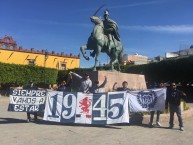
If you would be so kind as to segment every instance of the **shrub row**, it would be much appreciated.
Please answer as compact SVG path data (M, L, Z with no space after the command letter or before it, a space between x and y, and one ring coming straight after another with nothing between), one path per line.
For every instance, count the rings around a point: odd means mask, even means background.
M58 74L58 70L35 66L29 65L20 65L12 64L0 63L0 84L3 85L7 84L11 84L15 86L21 84L23 85L28 83L29 80L33 80L35 84L48 84L55 83L57 79Z
M141 74L145 75L146 81L149 82L157 82L162 80L165 81L186 82L193 82L193 74L192 76L193 68L193 55L188 57L176 59L166 60L159 62L151 63L143 65L131 65L121 66L122 70L122 72L127 73ZM40 84L45 84L43 83L50 84L55 83L67 79L67 75L68 71L59 71L55 69L52 69L41 67L29 65L20 65L12 64L0 63L0 84L26 84L29 80L33 80L35 83ZM83 68L80 68L72 70L76 72L81 72L87 70L87 71L92 69L89 68L87 69ZM108 67L103 67L102 69L100 66L99 70L106 70L107 68Z
M193 56L188 56L190 57L187 57L175 59L166 60L158 62L146 64L145 65L125 66L128 68L124 69L125 74L126 73L130 73L141 74L145 75L146 81L149 82L156 82L163 81L168 82L166 81L183 82L193 82L193 74L192 76L193 68Z

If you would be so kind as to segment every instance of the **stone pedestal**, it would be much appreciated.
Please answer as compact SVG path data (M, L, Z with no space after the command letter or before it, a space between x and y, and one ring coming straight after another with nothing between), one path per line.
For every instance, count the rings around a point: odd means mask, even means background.
M128 83L128 88L132 90L143 90L147 88L146 85L145 79L144 75L134 74L123 73L119 72L105 71L89 71L85 73L88 73L90 77L90 78L94 84L94 81L98 80L100 85L102 82L103 84L104 78L105 80L104 76L108 77L107 78L107 83L103 91L107 92L108 91L112 91L113 86L116 81L117 83L116 87L122 87L122 83L123 81L127 81ZM76 83L77 80L76 79L74 80L73 78L73 87L75 87L77 88L80 83ZM85 72L83 73L79 73L82 77Z

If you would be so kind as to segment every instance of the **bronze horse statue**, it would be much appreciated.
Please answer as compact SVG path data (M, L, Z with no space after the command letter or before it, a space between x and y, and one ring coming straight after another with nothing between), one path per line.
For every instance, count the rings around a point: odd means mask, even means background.
M120 64L122 60L123 47L120 41L115 40L117 39L113 39L113 40L114 43L110 43L110 46L108 37L104 34L104 27L103 22L100 18L95 16L91 16L91 23L92 21L95 25L93 31L88 39L87 44L80 47L80 49L84 58L87 60L91 59L86 55L85 49L86 50L93 50L93 52L91 54L92 57L95 57L95 63L93 67L93 70L96 71L96 67L98 63L98 60L100 52L104 52L105 53L110 57L110 64L112 72L114 69L115 71L114 66L117 62L118 66L118 71L120 71Z

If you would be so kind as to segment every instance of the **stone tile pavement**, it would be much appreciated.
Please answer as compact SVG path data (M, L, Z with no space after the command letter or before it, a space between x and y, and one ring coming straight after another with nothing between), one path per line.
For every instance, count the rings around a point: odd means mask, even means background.
M38 122L34 122L26 123L26 113L7 112L8 101L8 97L0 97L0 145L192 145L193 141L193 117L188 118L184 120L185 131L179 131L177 123L173 129L168 129L168 122L162 122L163 127L159 127L149 128L147 124L137 125L130 125L126 124L122 125L95 126L87 125L70 125L55 123L47 122L43 121L40 116Z

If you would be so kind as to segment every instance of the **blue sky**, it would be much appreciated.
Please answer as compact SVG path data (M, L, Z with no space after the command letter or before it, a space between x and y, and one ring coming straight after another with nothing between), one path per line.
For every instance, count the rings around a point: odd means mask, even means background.
M193 17L192 12L193 0L116 0L0 0L0 38L3 38L5 35L12 36L19 46L27 49L34 48L39 50L46 49L49 51L62 52L68 54L72 53L76 55L80 53L79 46L86 44L88 38L93 29L93 25L90 21L90 17L101 5L105 4L105 6L97 15L102 17L105 9L110 10L110 18L116 21L119 26L119 31L124 48L124 53L129 54L133 54L137 53L143 55L153 58L157 56L164 56L166 52L179 51L177 50L188 48L193 44ZM81 56L81 67L89 67L93 65L94 60L87 61ZM105 53L100 56L100 63L107 63L109 60Z

